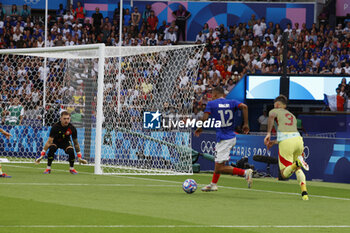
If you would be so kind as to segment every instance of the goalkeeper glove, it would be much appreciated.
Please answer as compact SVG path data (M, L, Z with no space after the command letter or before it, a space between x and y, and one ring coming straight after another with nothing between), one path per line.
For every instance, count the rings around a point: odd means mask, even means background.
M41 155L40 153L40 157L36 158L35 162L36 164L40 164L40 162L43 158L45 156L46 152L45 150L42 150Z
M78 152L77 155L79 163L80 164L87 164L88 163L87 160L83 159L82 160L82 156L81 152Z

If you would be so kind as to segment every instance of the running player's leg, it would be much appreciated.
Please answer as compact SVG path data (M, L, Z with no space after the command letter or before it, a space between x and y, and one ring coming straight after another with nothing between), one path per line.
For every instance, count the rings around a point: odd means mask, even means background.
M294 162L293 156L295 148L294 145L295 138L289 138L279 142L279 152L278 150L279 156L279 164L281 175L284 179L288 179L296 170L298 166Z
M47 169L43 172L46 174L50 174L51 172L51 166L55 156L55 154L57 150L57 145L55 144L53 144L49 146L49 148L47 156L48 160L47 165Z
M296 169L295 173L301 189L302 199L304 200L308 200L308 195L306 185L306 178L304 173L301 168L301 165L299 165L300 161L298 158L298 157L302 155L304 150L304 146L303 139L300 137L297 143L296 149L294 155L294 160L295 162L298 166L297 171Z
M216 191L217 189L217 183L220 177L220 174L229 174L236 175L245 176L248 182L248 186L250 189L252 182L252 171L251 169L243 170L245 169L236 168L231 166L227 166L225 163L229 160L230 150L231 152L232 147L234 147L236 143L236 138L232 138L234 139L223 140L216 144L216 145L215 168L211 184L208 185L202 188L202 191Z

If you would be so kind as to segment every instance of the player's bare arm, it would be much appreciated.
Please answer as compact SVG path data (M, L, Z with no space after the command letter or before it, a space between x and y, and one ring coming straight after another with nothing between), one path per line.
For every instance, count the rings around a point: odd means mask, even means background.
M246 104L241 103L239 106L239 109L242 111L243 115L243 129L242 127L244 134L248 134L249 132L248 116L248 108Z
M40 162L43 158L45 156L46 152L48 149L53 143L54 138L53 137L49 137L47 141L44 146L43 150L41 152L40 157L38 157L35 161L36 164L40 164Z
M194 132L195 136L199 137L203 130L202 127L198 127L195 132L195 134ZM207 113L204 113L202 120L203 122L207 120L208 120L209 117L209 113L205 112Z
M264 143L267 147L269 145L271 136L271 133L275 119L278 116L275 113L271 112L270 111L268 121L267 134L265 138L264 139Z
M2 133L8 140L12 135L11 134L4 130L0 128L0 133Z
M44 146L43 151L45 151L45 153L48 149L53 143L54 138L53 137L49 137L47 141Z
M78 138L74 139L73 140L74 145L75 149L75 151L78 153L76 154L81 153L80 150L80 146L77 139Z

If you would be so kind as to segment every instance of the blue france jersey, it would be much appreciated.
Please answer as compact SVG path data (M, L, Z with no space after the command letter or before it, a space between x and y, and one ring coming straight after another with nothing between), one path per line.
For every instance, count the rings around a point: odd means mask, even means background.
M234 115L238 108L241 103L241 102L234 100L232 100L221 98L211 101L209 101L206 107L205 112L210 114L211 119L212 118L216 121L221 121L221 126L220 128L216 128L216 137L218 143L222 140L224 140L231 139L236 137L235 133L234 122Z

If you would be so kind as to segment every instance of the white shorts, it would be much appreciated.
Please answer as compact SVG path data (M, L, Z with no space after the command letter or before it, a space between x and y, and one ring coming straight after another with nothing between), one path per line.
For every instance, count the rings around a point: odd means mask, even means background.
M230 153L231 149L235 146L236 142L236 138L232 138L232 139L225 140L221 140L220 142L216 144L215 150L216 150L215 162L218 163L222 163L229 160L230 158Z

